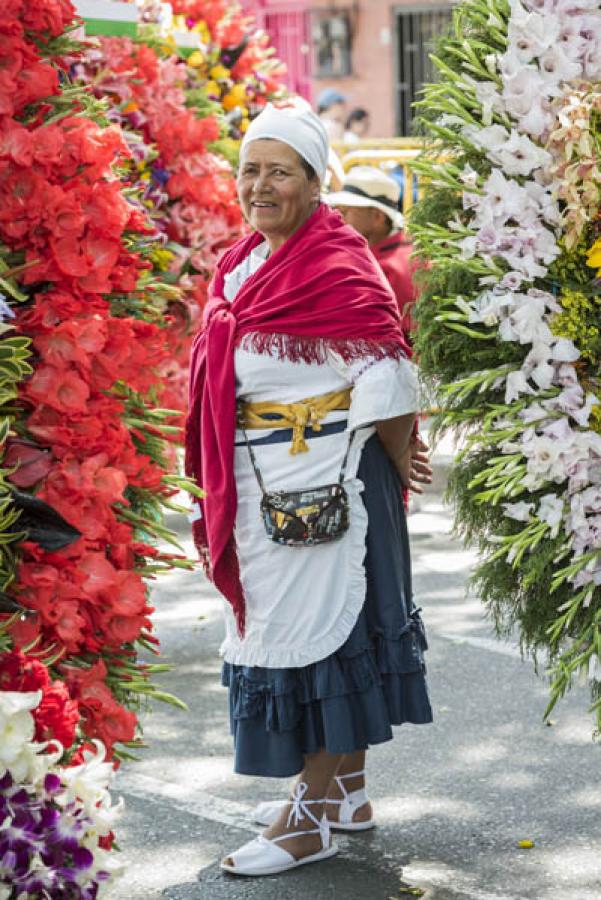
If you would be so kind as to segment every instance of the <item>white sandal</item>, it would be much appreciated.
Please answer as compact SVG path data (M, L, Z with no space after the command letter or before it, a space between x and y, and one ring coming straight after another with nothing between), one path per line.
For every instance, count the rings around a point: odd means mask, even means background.
M305 816L314 822L317 827L312 829L299 831L269 839L261 835L247 843L225 858L231 860L233 865L222 861L220 866L222 870L235 875L258 876L277 874L307 864L331 858L338 853L338 847L330 842L330 830L325 813L320 821L308 809L309 804L324 804L325 800L303 800L309 785L300 781L294 788L287 828L294 818L294 825L298 825ZM277 844L284 839L320 833L322 847L319 852L297 859Z
M343 779L364 776L365 770L350 773L340 776L335 776L335 780L343 795L342 799L333 800L327 797L326 804L335 804L340 806L339 818L337 822L330 821L330 828L347 832L370 830L375 827L376 821L372 818L366 821L353 821L354 813L369 801L365 787L349 793L344 786Z
M375 827L375 822L373 818L367 821L354 822L353 818L355 811L369 801L365 788L348 793L343 785L343 779L365 775L365 770L334 777L343 796L341 800L332 800L326 797L326 804L333 804L340 805L339 821L327 820L331 831L362 831L369 830ZM259 804L253 812L253 820L258 824L265 826L271 825L277 818L283 809L290 801L276 800L278 801L265 801Z

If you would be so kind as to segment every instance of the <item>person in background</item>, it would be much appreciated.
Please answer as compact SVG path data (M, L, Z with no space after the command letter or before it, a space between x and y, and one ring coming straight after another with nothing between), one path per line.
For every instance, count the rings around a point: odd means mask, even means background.
M334 88L324 88L317 98L317 114L325 129L328 139L328 156L326 177L323 186L326 191L340 191L344 180L344 169L341 161L330 143L342 141L344 134L344 124L346 117L346 97Z
M403 217L398 208L400 188L396 181L377 168L366 166L356 166L347 173L341 191L330 193L325 199L330 206L338 209L347 223L366 239L372 252L378 261L396 297L401 317L403 330L409 341L414 330L414 322L411 314L417 295L412 276L415 268L411 261L412 244L403 235Z
M356 143L366 136L369 129L370 123L369 113L364 108L355 108L350 113L347 119L343 139L345 143Z
M334 88L324 88L320 93L317 99L317 113L325 129L330 143L343 140L346 117L346 97L341 92Z

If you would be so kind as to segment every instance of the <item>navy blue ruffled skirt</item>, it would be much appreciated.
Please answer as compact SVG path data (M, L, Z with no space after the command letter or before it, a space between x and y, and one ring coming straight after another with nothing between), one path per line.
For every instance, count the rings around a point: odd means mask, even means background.
M365 445L357 475L365 485L363 499L368 515L366 566L367 584L365 604L348 639L337 651L321 661L296 669L252 667L223 663L222 683L229 688L231 728L234 740L236 773L258 776L289 777L303 770L304 755L324 748L333 753L350 753L392 739L392 725L431 723L432 712L427 690L424 652L427 648L425 629L412 598L410 554L405 515L398 477L375 434Z

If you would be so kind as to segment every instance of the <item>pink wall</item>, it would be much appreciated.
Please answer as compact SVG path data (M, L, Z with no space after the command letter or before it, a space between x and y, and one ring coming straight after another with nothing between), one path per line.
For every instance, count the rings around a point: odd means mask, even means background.
M324 87L334 87L347 96L348 111L354 107L363 107L369 111L371 118L370 137L386 137L394 135L394 114L392 40L392 9L394 5L388 0L364 0L354 4L352 56L352 73L349 77L329 78L314 78L313 86L315 96ZM331 8L336 6L353 10L353 2L334 3L330 0L312 0L311 8Z

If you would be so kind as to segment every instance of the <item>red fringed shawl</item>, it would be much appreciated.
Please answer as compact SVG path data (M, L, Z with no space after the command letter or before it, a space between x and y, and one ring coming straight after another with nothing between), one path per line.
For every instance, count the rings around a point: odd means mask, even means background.
M240 240L222 256L210 288L210 299L205 312L205 329L195 338L191 359L189 411L186 434L186 469L207 494L201 504L202 518L193 523L195 541L213 582L233 606L240 635L244 635L245 607L233 534L237 503L233 464L236 420L234 349L242 343L246 349L296 361L325 361L327 348L335 349L346 361L373 354L376 358L410 356L410 349L404 339L395 298L364 239L344 223L341 216L322 203L306 222L246 281L231 304L223 297L224 275L235 269L264 238L257 232Z

